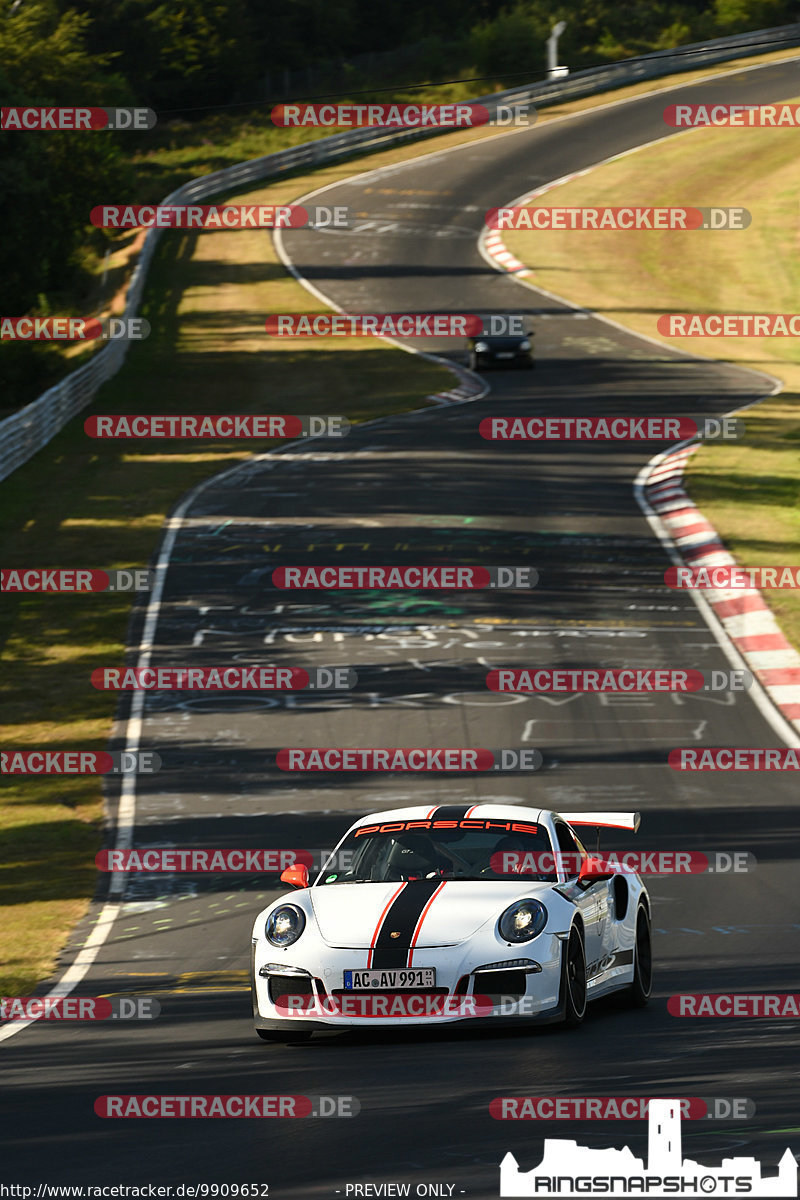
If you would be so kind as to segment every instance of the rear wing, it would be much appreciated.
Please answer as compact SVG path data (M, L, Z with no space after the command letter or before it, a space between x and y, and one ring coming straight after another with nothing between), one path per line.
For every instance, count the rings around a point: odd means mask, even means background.
M605 812L592 813L580 812L562 812L558 814L569 824L573 826L589 826L600 829L606 827L624 829L635 833L639 828L641 817L639 813Z

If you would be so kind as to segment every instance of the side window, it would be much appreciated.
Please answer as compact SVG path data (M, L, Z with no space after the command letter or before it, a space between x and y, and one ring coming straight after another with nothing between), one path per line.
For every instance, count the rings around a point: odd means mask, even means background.
M562 821L555 821L555 828L557 843L559 852L568 856L564 863L565 872L569 878L576 878L579 872L582 859L586 853L581 845L576 840L567 826Z

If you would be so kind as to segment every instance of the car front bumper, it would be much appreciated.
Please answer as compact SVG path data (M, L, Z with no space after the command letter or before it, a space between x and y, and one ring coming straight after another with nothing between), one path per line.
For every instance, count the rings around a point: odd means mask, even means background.
M534 960L535 969L484 972L478 969L487 958L477 959L473 948L445 947L419 950L414 954L420 966L436 967L436 988L432 991L382 992L346 992L342 987L344 970L365 968L365 950L329 948L313 962L297 953L276 964L276 951L263 941L252 941L251 971L254 1022L257 1029L306 1031L330 1028L379 1028L460 1024L483 1026L518 1022L549 1023L563 1018L563 940L558 934L542 934L528 945L506 951L506 959L523 958ZM378 997L403 995L405 1008L417 1007L415 1015L366 1015L363 1009L380 1010ZM287 996L304 996L304 1004L293 1005L293 1013L286 1012ZM409 997L437 997L425 1006L418 999L408 1004ZM495 947L491 963L503 962ZM488 996L493 1003L489 1009L481 998ZM277 991L283 995L283 1007L278 1001ZM389 1004L389 1014L400 1006Z

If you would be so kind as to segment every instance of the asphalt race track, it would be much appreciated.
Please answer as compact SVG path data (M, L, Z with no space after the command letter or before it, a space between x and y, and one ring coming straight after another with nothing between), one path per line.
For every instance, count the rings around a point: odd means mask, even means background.
M769 1020L678 1020L667 1013L667 997L676 992L798 990L797 785L779 774L680 773L665 765L672 747L783 745L750 696L730 692L677 696L509 696L487 692L484 676L492 666L632 666L725 669L729 664L688 593L669 591L661 582L668 560L636 504L632 482L660 444L492 443L478 437L478 421L489 415L714 415L748 403L770 390L756 375L671 353L520 286L488 265L476 249L484 212L550 180L642 143L674 135L660 115L673 100L767 103L799 94L797 64L762 67L441 153L428 143L419 158L328 189L318 202L350 205L359 217L348 232L292 231L283 243L298 272L347 311L527 312L536 329L537 370L491 373L491 393L475 403L437 407L356 429L346 441L299 444L223 476L198 493L177 536L155 638L158 665L242 663L355 667L360 683L353 695L148 695L142 739L171 769L138 784L136 846L330 847L355 814L406 804L501 799L544 807L639 809L641 833L612 847L751 852L758 866L749 873L651 879L657 971L654 999L644 1011L600 1001L581 1029L324 1036L288 1048L260 1043L252 1033L246 974L252 917L275 892L275 877L151 876L132 878L117 921L77 994L138 993L157 996L163 1009L157 1022L31 1026L0 1045L3 1080L3 1170L8 1183L36 1183L30 1164L48 1162L46 1182L269 1183L269 1197L334 1197L356 1182L450 1183L455 1196L497 1196L499 1160L511 1149L525 1170L539 1161L545 1135L646 1152L646 1123L497 1122L488 1114L491 1098L504 1095L748 1097L757 1105L753 1120L683 1123L684 1150L714 1166L724 1154L755 1155L771 1173L787 1144L798 1151L796 1022ZM398 595L353 592L294 594L271 587L270 572L279 565L420 562L530 564L542 577L535 591ZM537 746L545 760L540 772L461 776L287 775L273 764L281 746ZM103 1120L93 1113L94 1098L107 1093L288 1093L356 1096L362 1112L353 1120ZM686 204L737 203L737 196L687 197ZM75 934L72 956L92 928L88 921ZM463 357L447 343L419 347ZM661 311L654 279L653 324Z

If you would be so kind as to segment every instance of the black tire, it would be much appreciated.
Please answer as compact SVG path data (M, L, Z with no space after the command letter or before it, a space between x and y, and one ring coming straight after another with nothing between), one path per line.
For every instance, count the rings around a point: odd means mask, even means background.
M587 1003L586 965L583 937L578 927L573 924L565 947L564 982L565 1005L564 1020L568 1027L576 1027L582 1023L586 1015Z
M637 912L634 950L633 981L628 991L629 1002L635 1007L643 1007L648 1003L652 988L652 942L650 920L644 907L640 906Z

